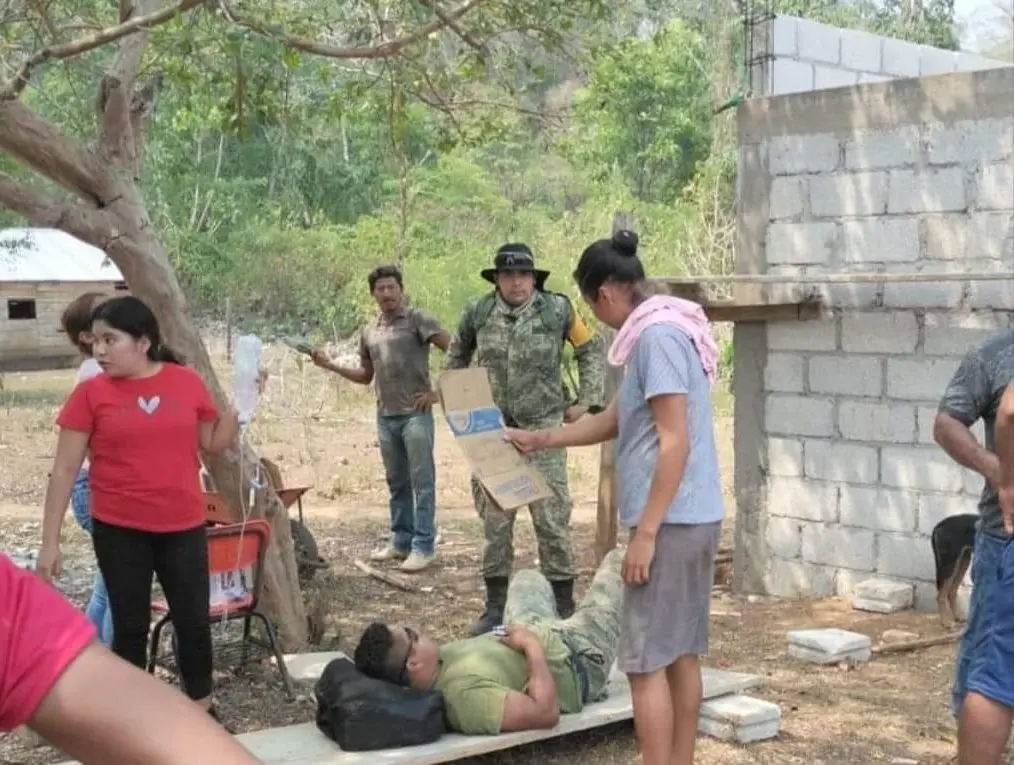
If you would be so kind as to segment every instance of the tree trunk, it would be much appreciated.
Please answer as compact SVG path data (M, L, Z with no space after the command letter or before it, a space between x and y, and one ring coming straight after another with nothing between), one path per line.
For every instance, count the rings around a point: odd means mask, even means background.
M61 201L0 171L0 203L36 225L59 228L104 251L119 268L132 292L146 302L155 312L168 345L174 347L201 374L220 408L229 405L196 327L188 315L185 298L162 243L153 228L138 183L145 139L161 82L159 73L141 89L134 87L148 43L148 32L135 29L108 39L119 39L117 53L100 85L98 103L99 140L90 148L63 134L17 100L18 87L4 88L0 102L0 148L21 164L73 194L77 201ZM272 488L260 489L247 517L266 518L274 530L264 558L263 607L277 626L284 650L299 650L306 642L307 627L287 515ZM219 457L207 457L206 464L238 521L259 460L246 443L238 443ZM129 25L131 17L146 18L164 9L164 0L121 0L120 21ZM177 11L198 4L189 0L174 5ZM175 10L156 21L166 21Z
M0 170L0 204L37 226L57 228L106 252L121 271L132 291L152 306L167 340L201 373L220 406L228 405L206 350L186 309L186 301L158 235L154 232L137 182L143 162L144 146L162 77L158 72L140 90L136 86L147 49L150 30L206 3L201 0L119 0L119 23L67 44L55 40L27 56L10 79L0 80L0 152L70 194L67 200ZM97 96L98 140L91 146L68 136L19 101L36 68L47 61L71 59L114 42L118 50L99 84ZM249 516L268 519L274 531L264 562L264 602L279 631L284 649L295 650L305 644L307 628L287 514L270 485L258 491ZM337 47L270 29L230 9L224 14L229 21L262 36L282 40L288 47L337 59L385 59L447 27L464 34L454 23L483 4L486 0L467 0L449 12L434 11L435 18L407 33L376 45ZM242 508L259 461L247 444L241 442L220 457L208 457L206 464L233 511Z
M205 346L187 311L186 300L162 243L152 227L139 188L132 180L120 178L113 202L105 211L112 217L111 230L96 233L112 238L90 243L103 248L121 271L132 293L144 300L156 313L167 344L182 354L187 362L200 372L220 407L229 406L228 398L218 381ZM263 595L265 608L277 627L284 651L297 651L306 644L306 619L299 585L288 516L272 487L257 490L254 506L247 511L250 518L266 518L272 526L271 544L264 558ZM248 498L249 487L256 476L258 457L246 443L238 443L221 456L205 456L207 466L236 519L242 520L241 509Z

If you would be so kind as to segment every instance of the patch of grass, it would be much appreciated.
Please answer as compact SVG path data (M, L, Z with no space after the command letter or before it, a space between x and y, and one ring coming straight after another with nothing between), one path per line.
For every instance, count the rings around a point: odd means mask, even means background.
M67 398L68 391L36 389L34 390L0 390L0 409L6 410L9 415L11 409L59 408Z

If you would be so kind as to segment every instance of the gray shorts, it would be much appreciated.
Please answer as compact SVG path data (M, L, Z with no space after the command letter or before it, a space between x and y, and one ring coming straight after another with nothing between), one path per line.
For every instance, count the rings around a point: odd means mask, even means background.
M684 655L702 655L708 653L710 600L714 579L714 561L721 535L721 522L696 525L662 525L657 535L655 553L647 582L640 586L625 586L621 618L621 634L617 660L618 669L625 673L639 674L650 673L668 666Z

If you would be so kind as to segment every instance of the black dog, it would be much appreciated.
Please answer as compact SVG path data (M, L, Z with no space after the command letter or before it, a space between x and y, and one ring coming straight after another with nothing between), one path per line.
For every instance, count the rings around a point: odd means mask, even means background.
M969 566L973 552L976 524L979 518L977 514L962 514L945 518L934 527L931 536L931 542L935 561L938 611L943 627L950 629L955 621L955 603L957 592Z

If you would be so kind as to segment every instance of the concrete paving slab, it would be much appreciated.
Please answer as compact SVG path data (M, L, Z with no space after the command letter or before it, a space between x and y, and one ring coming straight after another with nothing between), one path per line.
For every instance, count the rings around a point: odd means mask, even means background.
M779 734L781 712L778 704L740 694L733 694L703 701L698 726L699 732L724 741L729 741L745 744L775 738Z
M788 636L788 653L790 657L816 664L831 664L846 661L861 663L869 661L872 644L870 638L865 635L836 628L823 628L817 629L789 631Z
M875 578L863 581L854 587L851 596L852 609L885 614L893 613L911 608L914 602L914 585L887 579Z

